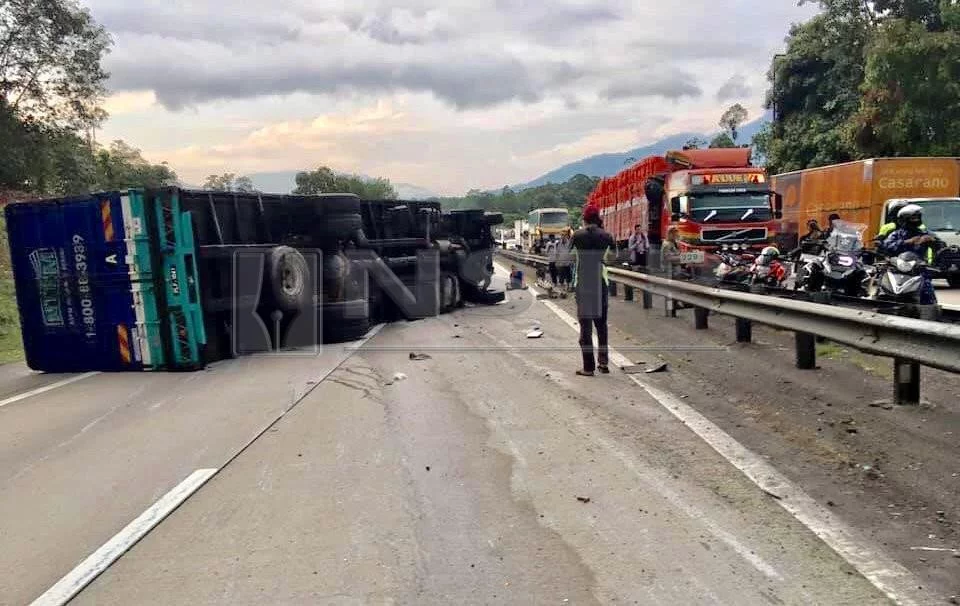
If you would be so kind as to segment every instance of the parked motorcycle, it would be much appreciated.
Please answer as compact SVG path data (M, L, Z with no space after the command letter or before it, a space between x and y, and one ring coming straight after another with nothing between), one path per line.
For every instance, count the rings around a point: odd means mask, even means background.
M909 315L934 320L939 314L938 305L920 305L921 290L924 283L924 273L927 266L923 259L914 252L905 252L895 257L884 260L876 264L876 272L868 282L868 298L904 304Z
M720 258L720 262L714 270L714 274L720 283L735 284L739 283L746 284L750 283L752 273L751 270L754 260L753 255L748 254L738 255L725 251L721 251L716 254Z
M759 285L771 287L780 287L787 280L789 273L787 266L780 260L779 251L774 247L767 247L762 250L760 255L756 257L749 270L750 274L749 284L754 285Z
M863 250L863 236L866 226L842 221L835 221L831 234L826 240L809 244L806 253L802 251L797 264L795 289L810 292L819 292L824 291L841 294L851 297L861 297L866 295L866 284L870 275L869 265L872 261L870 254Z

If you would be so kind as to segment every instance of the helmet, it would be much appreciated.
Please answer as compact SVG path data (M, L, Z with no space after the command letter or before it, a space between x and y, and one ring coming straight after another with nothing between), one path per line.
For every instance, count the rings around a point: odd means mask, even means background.
M757 263L761 265L768 265L772 261L778 258L780 254L778 248L771 246L763 248L758 258L757 259Z
M898 223L904 226L919 226L922 222L922 207L915 204L907 204L897 212Z
M886 223L894 222L897 220L898 212L909 204L906 200L897 200L890 203L887 209L886 218Z

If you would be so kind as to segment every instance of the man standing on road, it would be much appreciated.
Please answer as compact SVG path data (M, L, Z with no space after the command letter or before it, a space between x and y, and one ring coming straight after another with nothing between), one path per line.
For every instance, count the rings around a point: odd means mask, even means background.
M557 264L558 258L558 242L553 234L551 234L546 245L546 255L548 262L548 270L552 286L557 286L558 282L558 268Z
M646 234L643 233L639 224L636 224L628 242L628 251L630 255L630 262L633 267L647 267L647 252L649 248L649 242Z
M558 279L561 285L565 290L571 286L572 278L572 267L573 261L572 242L569 233L564 233L562 236L557 248L557 263Z
M574 271L574 284L580 333L579 342L582 354L583 368L576 373L582 376L593 376L596 369L603 373L609 373L608 334L607 320L609 279L605 263L613 260L615 243L611 235L603 229L598 207L589 205L584 208L583 217L584 226L574 234L572 242L575 260ZM592 331L596 327L599 347L598 354L595 361Z

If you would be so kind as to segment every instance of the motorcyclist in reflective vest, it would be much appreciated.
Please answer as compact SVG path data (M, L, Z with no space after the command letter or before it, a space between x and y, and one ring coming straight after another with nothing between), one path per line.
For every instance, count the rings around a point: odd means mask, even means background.
M926 230L922 222L922 207L914 204L909 204L900 209L897 215L898 228L891 232L882 242L879 247L880 251L890 257L894 257L908 251L916 254L926 260L927 264L932 264L934 259L934 246L937 242L937 238ZM927 305L937 303L934 287L928 272L923 270L923 283L920 294L920 304Z
M897 220L897 216L898 212L908 205L908 201L904 200L893 201L888 207L885 216L885 222L881 227L875 240L878 244L881 242L898 227ZM925 225L921 224L919 229L926 230Z

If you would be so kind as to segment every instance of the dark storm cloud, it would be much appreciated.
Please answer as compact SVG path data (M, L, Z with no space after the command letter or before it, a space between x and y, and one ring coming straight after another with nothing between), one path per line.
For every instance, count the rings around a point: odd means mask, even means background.
M332 0L248 0L228 6L210 1L172 2L165 0L86 0L96 16L115 36L117 43L107 62L112 90L153 90L164 107L179 108L215 100L244 99L297 92L331 94L353 91L372 93L399 91L429 92L458 108L488 107L513 100L529 102L553 98L572 107L590 97L609 100L702 97L701 85L714 89L727 74L713 72L696 81L689 73L703 68L703 63L753 56L760 42L752 32L764 31L759 24L737 36L716 36L719 24L702 16L710 5L702 0L663 10L630 0L475 0L441 3L424 0L354 0L348 4ZM750 91L742 79L724 84L717 93L717 99L741 97ZM635 75L638 66L655 66L659 71L646 79ZM733 24L753 22L736 13L729 17Z
M732 100L743 99L749 96L752 92L745 79L742 75L736 74L724 83L718 90L716 94L716 99L721 102Z
M561 31L619 20L622 15L607 2L595 2L587 5L550 2L530 2L526 0L496 0L495 5L500 14L507 16L521 28L554 33Z
M676 100L685 97L699 97L703 92L689 74L675 73L670 77L666 77L660 74L653 73L645 77L641 76L634 76L627 79L617 79L601 91L601 97L610 100L615 100L645 97L661 97L672 100Z
M114 85L128 89L154 89L160 103L173 110L211 100L251 98L263 95L302 92L327 94L347 91L382 92L401 90L430 92L460 109L481 108L516 99L531 103L543 97L545 85L575 80L579 72L571 66L560 62L529 65L511 58L477 56L468 61L444 62L415 61L394 63L371 61L348 65L341 62L303 64L291 62L266 69L262 66L247 66L232 70L183 70L175 63L160 62L146 70L141 62L115 62L110 66Z
M255 15L244 15L231 12L211 12L200 7L164 6L152 7L146 15L140 6L121 4L107 7L97 11L96 18L113 34L126 35L152 35L174 40L215 42L228 46L244 46L254 42L267 45L296 40L300 34L300 24L294 19L275 18L266 13Z

